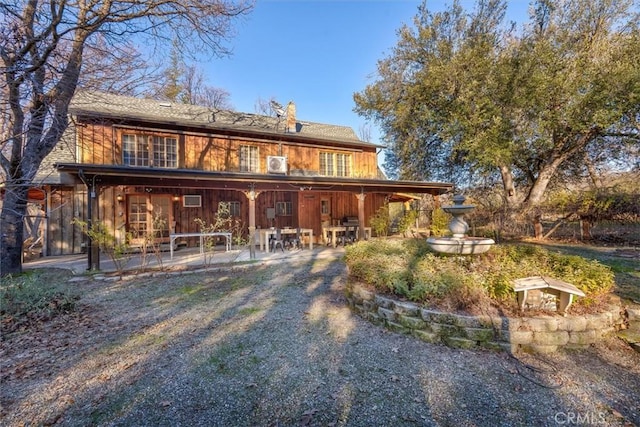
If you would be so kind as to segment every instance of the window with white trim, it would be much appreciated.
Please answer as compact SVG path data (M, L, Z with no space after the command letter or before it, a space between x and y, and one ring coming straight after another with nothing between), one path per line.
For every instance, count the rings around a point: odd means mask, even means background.
M148 138L143 135L124 134L122 138L123 164L130 166L149 166L149 161Z
M123 164L130 166L150 166L162 168L177 168L177 139L173 137L157 136L134 134L122 134L122 141Z
M202 203L201 202L201 195L183 195L182 199L183 203L183 207L201 207Z
M177 139L167 137L153 136L153 166L163 168L177 168Z
M347 177L351 176L351 154L324 152L320 152L320 175L327 176Z
M259 163L258 146L240 146L239 151L240 165L240 172L259 172Z

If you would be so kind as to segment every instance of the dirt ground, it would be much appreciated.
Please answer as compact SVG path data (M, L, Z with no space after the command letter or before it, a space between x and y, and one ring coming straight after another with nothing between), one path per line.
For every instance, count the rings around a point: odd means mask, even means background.
M348 309L344 297L346 269L339 256L326 259L313 258L211 272L110 281L84 280L75 282L82 294L77 311L50 319L39 319L3 334L0 343L0 424L4 426L58 425L71 426L101 425L161 426L178 425L335 426L497 426L566 425L579 420L584 424L627 426L640 425L640 354L613 336L588 349L539 356L453 349L390 332L361 319Z

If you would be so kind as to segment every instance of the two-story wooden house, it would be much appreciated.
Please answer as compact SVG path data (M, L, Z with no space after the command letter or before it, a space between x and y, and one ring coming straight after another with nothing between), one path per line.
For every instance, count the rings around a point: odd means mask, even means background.
M44 161L40 171L41 190L45 200L46 224L45 255L80 253L87 241L81 230L72 223L73 218L103 222L120 238L126 233L134 239L149 229L153 221L160 217L168 232L197 232L199 228L196 218L211 224L220 203L226 202L231 214L245 225L246 237L257 228L292 226L312 229L316 241L321 240L322 225L334 223L345 216L358 218L361 229L369 224L369 219L386 201L395 200L400 193L441 194L450 190L452 184L425 182L388 180L378 171L377 154L382 147L359 139L351 128L297 120L294 103L290 103L279 118L100 93L78 92L70 107L72 124L58 146Z

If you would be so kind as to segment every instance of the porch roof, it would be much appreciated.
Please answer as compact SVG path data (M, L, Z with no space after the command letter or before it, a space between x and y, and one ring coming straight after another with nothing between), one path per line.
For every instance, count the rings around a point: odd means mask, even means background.
M166 169L117 165L105 165L70 163L59 163L54 166L62 174L63 182L72 183L91 180L95 185L102 186L124 185L154 187L169 187L189 189L233 189L243 191L250 190L303 191L335 191L365 193L409 193L439 195L452 190L452 183L349 178L245 173L195 170L187 169Z

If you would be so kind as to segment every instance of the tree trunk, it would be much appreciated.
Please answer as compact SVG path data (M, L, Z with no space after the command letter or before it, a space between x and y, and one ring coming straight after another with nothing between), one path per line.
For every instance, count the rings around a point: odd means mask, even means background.
M585 163L588 173L593 185L596 189L602 187L602 181L599 176L595 167L588 154L585 151L584 157Z
M515 208L517 204L516 190L511 171L509 167L505 165L501 165L499 168L502 179L503 185L504 194L507 206L511 211Z
M587 219L581 217L580 222L581 240L590 240L592 239L591 228L591 221Z
M10 182L6 186L2 209L0 213L0 245L2 256L0 259L0 276L14 275L22 273L22 255L24 235L24 225L23 221L27 208L27 196L28 188L24 186L13 187Z
M533 217L534 235L535 239L540 240L542 240L544 236L544 231L541 219L541 215L542 214L538 213Z

